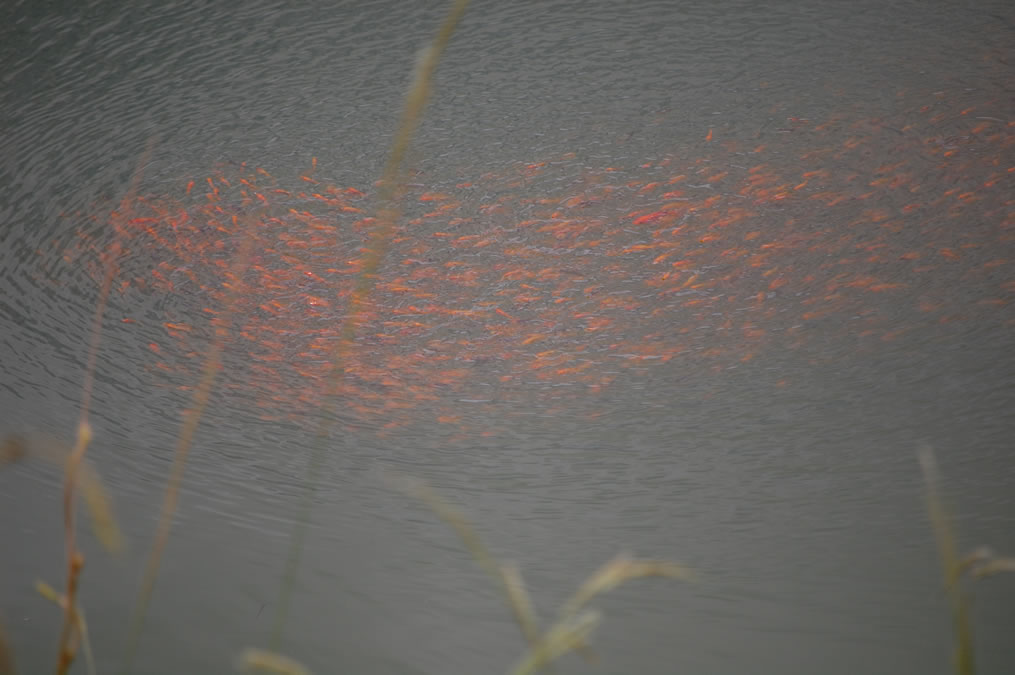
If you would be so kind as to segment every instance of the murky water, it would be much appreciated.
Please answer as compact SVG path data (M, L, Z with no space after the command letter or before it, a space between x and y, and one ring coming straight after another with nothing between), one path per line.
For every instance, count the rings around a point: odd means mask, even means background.
M391 469L425 479L468 512L497 554L517 562L545 619L581 579L620 550L685 562L701 572L699 584L639 581L602 599L606 620L594 640L599 666L565 658L558 672L661 673L947 673L950 630L914 452L922 442L936 447L957 514L962 544L1015 552L1012 451L1015 311L1013 33L1015 15L1005 3L716 3L684 8L668 3L478 3L471 7L438 70L434 97L418 133L402 218L348 366L318 491L284 651L321 673L501 673L522 653L523 642L493 587L444 523L381 479ZM223 672L243 646L266 645L340 322L371 222L374 194L413 61L443 16L443 2L294 9L282 4L134 5L95 2L62 11L23 3L3 23L0 297L3 432L73 434L90 323L108 250L124 247L104 327L93 408L96 441L90 455L109 485L131 548L111 559L87 536L83 597L101 671L116 668L137 583L152 536L183 408L188 407L218 316L232 311L224 371L197 439L141 650L142 672ZM31 590L34 579L62 580L58 469L29 461L0 472L0 607L24 673L51 667L58 626L57 612ZM978 588L976 621L982 672L1003 672L1014 662L1012 580L1001 577ZM253 225L251 266L238 281L228 270ZM144 171L135 194L127 186L140 163ZM244 292L227 303L231 280Z

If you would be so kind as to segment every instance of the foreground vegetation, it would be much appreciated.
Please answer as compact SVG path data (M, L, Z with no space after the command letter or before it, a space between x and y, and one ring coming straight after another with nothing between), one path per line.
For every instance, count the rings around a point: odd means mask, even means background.
M456 0L432 44L421 52L381 183L376 222L342 325L342 335L331 356L333 368L306 479L301 514L294 529L280 587L271 640L267 648L250 647L235 657L238 669L294 674L310 672L297 661L280 653L328 437L331 432L332 408L339 397L345 365L376 277L400 216L399 197L405 182L405 157L430 93L432 75L469 1ZM526 651L507 672L516 675L543 671L559 656L572 651L592 660L591 635L603 617L589 605L599 595L629 580L650 577L691 580L691 570L672 562L616 556L583 581L545 629L537 619L519 568L494 558L465 516L424 484L403 476L388 476L392 486L417 498L456 531L471 555L496 584L526 643ZM113 553L123 545L102 484L85 456L93 435L89 420L92 388L106 302L117 271L120 247L116 241L106 254L105 271L92 325L79 422L73 448L53 439L31 441L10 436L0 447L0 463L36 456L64 465L63 506L66 570L62 593L40 580L37 591L60 608L63 616L55 668L58 675L68 672L80 655L90 673L95 671L85 615L77 596L86 560L77 545L76 494L83 495L99 540ZM215 337L205 357L204 368L179 433L155 537L132 614L123 657L123 673L133 672L138 648L178 500L188 454L221 367L222 352L233 323L233 311L250 258L253 231L263 207L250 202L245 238L226 276L229 294L215 323ZM1015 561L980 549L964 557L958 553L948 515L941 498L933 455L928 448L919 454L927 485L927 506L938 541L955 633L955 671L963 675L975 673L972 629L970 623L968 581L1015 569ZM0 629L0 675L16 673L10 647ZM143 176L137 169L122 203L131 204ZM153 138L138 165L143 168L155 145ZM112 224L123 217L126 207L111 215Z

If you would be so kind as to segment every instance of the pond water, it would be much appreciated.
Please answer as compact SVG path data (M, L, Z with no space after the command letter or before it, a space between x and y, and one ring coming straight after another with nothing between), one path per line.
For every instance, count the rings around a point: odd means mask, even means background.
M497 590L445 523L383 479L390 471L421 478L467 513L496 556L517 562L544 622L589 573L621 551L688 564L699 581L639 580L601 598L605 620L592 640L598 664L566 656L557 673L949 673L950 625L915 452L926 443L937 452L964 549L983 544L1014 554L1015 306L1015 11L1005 2L472 3L438 68L432 97L413 144L404 207L333 403L324 396L346 306L370 231L380 177L417 52L437 31L446 3L341 3L298 7L256 0L243 4L78 2L72 8L16 3L0 23L2 70L0 316L3 338L0 432L71 440L78 415L90 327L109 251L121 247L98 355L89 456L106 483L128 543L126 554L109 557L87 532L82 594L100 672L118 670L134 598L157 522L183 410L189 408L218 319L229 319L223 369L190 455L179 507L140 645L137 673L226 672L242 647L267 646L321 414L334 421L319 470L283 650L319 673L505 673L525 647ZM60 616L32 587L64 579L59 468L30 459L0 471L0 609L22 673L53 667ZM1001 577L977 586L975 619L981 672L1005 672L1015 661L1015 580ZM231 270L238 257L250 264L239 280Z

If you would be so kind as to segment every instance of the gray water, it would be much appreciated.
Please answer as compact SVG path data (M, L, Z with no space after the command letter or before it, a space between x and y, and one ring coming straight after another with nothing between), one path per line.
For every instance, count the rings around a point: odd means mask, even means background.
M362 351L389 360L448 345L449 362L466 374L448 385L433 371L394 370L426 398L386 412L407 389L373 383L387 397L339 401L283 650L319 673L503 673L523 651L523 641L493 586L445 524L382 480L390 470L422 478L468 513L497 556L518 562L544 621L590 571L620 551L683 562L700 573L694 585L656 579L633 582L597 601L606 618L593 640L598 665L566 656L558 673L948 673L951 630L915 452L924 443L936 450L964 549L983 544L1015 554L1012 436L1015 427L1012 199L1015 14L1005 2L720 3L475 2L436 72L434 95L412 149L413 184L460 196L471 221L538 248L547 244L519 221L543 218L538 199L561 199L609 182L617 191L583 211L627 246L649 243L633 221L664 203L639 196L642 187L683 171L692 176L683 199L738 198L761 163L785 176L821 166L849 201L822 211L815 201L754 201L756 228L814 244L782 259L773 276L752 276L749 258L701 257L694 273L734 275L722 291L645 289L660 267L631 265L598 249L543 251L542 264L577 269L576 306L599 293L638 296L629 309L597 305L604 327L556 318L550 303L506 305L517 318L440 319L414 338L362 340ZM369 192L382 169L416 53L437 29L445 3L347 3L298 7L259 2L207 4L82 2L66 7L12 2L0 17L0 238L0 323L3 340L0 432L72 436L78 413L90 320L98 294L93 255L63 260L81 245L93 253L111 240L107 223L151 137L157 139L138 192L186 202L185 187L221 167L260 166L291 187L317 158L316 179ZM248 355L234 349L190 457L182 497L141 645L138 672L226 672L243 646L266 646L317 422L290 374L256 388L245 371ZM85 533L82 594L101 673L117 669L134 595L154 530L181 416L195 379L163 324L199 320L218 271L194 266L198 285L174 271L175 292L152 286L113 293L104 326L92 416L97 435L89 455L108 485L129 544L126 555L111 558ZM43 672L54 663L59 612L31 589L35 579L63 580L59 469L30 460L0 471L0 609L22 672ZM982 673L1008 672L1015 662L1013 580L999 577L977 587L975 618ZM413 254L437 266L460 259L451 247L413 253L411 236L386 264L389 277L409 274ZM158 247L134 245L121 263L126 279L179 259ZM856 264L899 287L864 295L830 286ZM554 377L539 365L541 341L580 356ZM884 231L892 261L871 263L826 244L844 238L875 257ZM756 350L725 322L748 314L766 334ZM909 174L903 189L875 187L878 167L901 164ZM498 301L507 281L468 289L475 306ZM473 258L489 270L508 261L498 244ZM893 218L875 231L858 223L880 208ZM550 337L486 337L506 325ZM306 326L294 325L281 346L306 345ZM830 313L811 321L811 297L832 303ZM422 240L451 222L409 230ZM404 318L407 302L382 308Z

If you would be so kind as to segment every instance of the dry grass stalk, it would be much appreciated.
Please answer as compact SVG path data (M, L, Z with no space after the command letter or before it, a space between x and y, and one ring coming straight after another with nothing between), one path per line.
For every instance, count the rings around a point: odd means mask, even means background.
M120 553L124 548L124 539L113 512L109 495L95 467L87 458L83 458L77 469L76 486L85 502L96 538L107 551L113 554ZM66 442L52 436L37 434L27 437L12 434L0 441L0 466L30 458L40 459L60 467L65 467L72 448Z
M635 579L651 577L661 577L691 582L695 577L689 568L669 561L632 559L628 554L621 553L617 557L605 564L587 579L561 609L560 620L566 620L571 618L597 595L612 590L623 583Z
M363 259L363 265L349 297L340 337L331 355L332 366L314 448L307 469L307 485L303 506L292 536L280 590L270 644L275 650L281 645L303 549L318 475L323 464L324 450L332 422L332 411L344 381L344 366L377 274L391 241L396 222L401 215L396 201L403 182L405 158L431 90L432 77L442 54L468 5L470 0L455 0L432 43L420 53L407 94L400 121L380 183L378 217Z
M592 632L601 621L601 614L595 610L587 610L567 621L560 622L551 627L537 645L531 648L518 664L508 672L512 675L528 675L546 667L556 659L568 652L585 645Z
M1002 573L1015 573L1015 558L992 558L972 568L970 573L973 578L978 580Z
M509 562L499 565L499 578L504 588L508 602L514 617L530 647L534 647L539 641L539 631L537 619L528 593L523 581L520 570L514 562Z
M951 609L953 626L955 633L955 648L953 656L956 672L960 675L973 675L975 671L975 662L969 600L959 581L963 570L954 538L950 515L945 506L939 490L939 477L936 461L932 450L928 447L923 447L919 452L919 459L926 483L926 499L928 512L937 541L945 579L945 585Z
M676 563L657 560L639 560L622 553L587 578L572 597L562 606L557 619L535 646L530 646L529 657L512 671L512 675L533 672L548 665L551 661L569 650L579 651L589 661L595 660L586 640L598 623L600 617L596 612L596 621L585 630L586 618L590 611L582 611L583 607L599 594L612 590L626 581L649 577L661 577L687 581L693 580L694 576L690 569ZM553 641L568 646L561 652L547 645Z
M959 575L968 573L972 579L978 580L999 574L1015 572L1015 558L998 558L989 547L981 546L973 551L958 562L958 571Z
M301 664L291 658L270 651L254 648L245 648L237 659L236 665L238 670L245 671L259 671L275 673L282 675L310 675L310 671Z
M58 650L57 675L63 675L69 668L75 656L70 642L75 614L75 601L80 572L85 561L76 548L75 507L74 492L79 469L92 437L92 429L89 422L90 405L99 344L101 340L103 318L113 280L117 272L117 260L121 251L118 228L114 228L118 233L107 255L106 270L92 322L90 341L82 391L82 400L75 444L67 460L63 492L63 508L67 565L64 619L60 635ZM124 213L134 199L145 167L155 147L155 137L149 140L118 211L111 216L114 224L122 218Z
M405 477L398 478L388 477L396 486L407 494L421 500L441 519L453 528L471 555L483 569L498 585L530 648L534 649L541 643L538 622L534 612L520 572L514 564L500 564L485 546L475 529L461 512L442 498L422 481Z
M499 564L482 542L478 534L462 513L439 496L422 481L389 475L387 479L404 492L421 500L439 517L455 530L472 556L499 585L528 644L527 656L511 671L512 675L535 672L548 666L557 658L568 651L576 650L591 662L595 658L586 640L602 618L595 610L582 610L595 596L613 589L626 581L649 577L661 577L686 581L693 580L694 576L690 568L668 561L635 559L625 554L619 555L591 575L562 607L554 624L540 636L537 620L519 570L512 564Z
M80 640L84 648L86 667L89 675L95 675L96 671L93 653L91 647L89 635L83 609L78 605L74 610L74 615L73 619L76 632L73 637L73 641ZM43 581L37 581L35 587L38 593L66 611L68 605L66 597L60 594L54 589ZM0 668L0 674L5 672Z
M221 368L221 357L232 321L232 310L243 287L242 280L248 265L255 237L255 229L263 214L256 212L245 217L245 228L240 248L227 274L227 286L229 291L222 314L214 320L215 337L206 357L201 379L194 393L191 408L184 413L184 417L174 453L174 458L164 498L156 533L130 624L123 669L125 673L130 671L158 573L162 555L167 542L177 504L188 454L199 423L207 405L218 373Z

